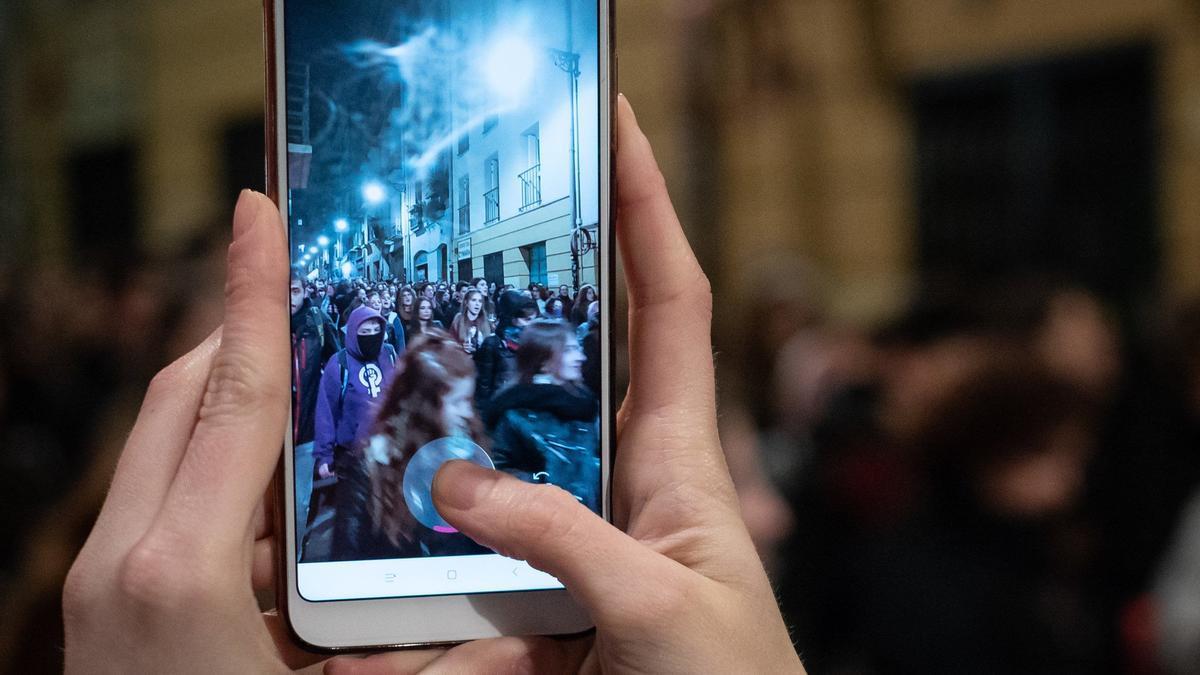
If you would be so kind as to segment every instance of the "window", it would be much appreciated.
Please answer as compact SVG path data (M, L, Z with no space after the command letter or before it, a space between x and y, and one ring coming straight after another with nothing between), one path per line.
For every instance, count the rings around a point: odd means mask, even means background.
M469 179L469 175L464 175L459 179L457 200L459 205L457 215L459 234L468 234L470 231L470 202Z
M505 284L503 253L501 252L484 255L484 278L491 284L495 284L498 289Z
M524 260L529 269L529 283L535 283L546 285L548 281L548 276L545 241L541 243L521 248L521 253Z
M493 155L486 161L485 168L486 190L484 195L485 205L485 224L491 224L500 221L499 200L499 164L497 155Z
M458 138L457 149L457 154L461 156L467 153L470 148L470 138L468 133L464 133Z
M459 281L470 281L473 277L473 272L472 259L468 258L457 261L457 272Z
M484 120L482 127L482 133L487 134L496 128L499 123L499 114L489 114Z
M541 205L540 156L540 135L539 128L536 124L524 133L527 155L526 170L518 175L522 189L522 211Z

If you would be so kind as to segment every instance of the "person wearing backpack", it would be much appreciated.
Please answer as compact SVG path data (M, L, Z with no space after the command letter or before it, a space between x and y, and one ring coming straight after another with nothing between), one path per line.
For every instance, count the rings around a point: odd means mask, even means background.
M335 509L340 509L348 496L354 493L354 487L344 484L341 477L357 475L349 469L362 460L362 444L368 436L395 371L396 354L391 345L385 344L385 321L381 314L369 305L362 305L352 312L347 322L345 347L329 360L323 371L316 413L314 455L318 475L323 479L339 477L334 494ZM348 548L335 527L333 545L334 557Z
M341 348L337 331L331 320L305 293L304 279L298 270L293 270L290 283L290 293L292 356L292 429L296 467L297 525L297 542L303 541L308 519L315 467L313 451L314 441L314 421L323 367Z

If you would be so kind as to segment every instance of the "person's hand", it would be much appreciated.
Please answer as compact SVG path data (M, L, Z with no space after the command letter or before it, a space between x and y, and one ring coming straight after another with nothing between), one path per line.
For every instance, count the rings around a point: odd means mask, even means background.
M291 646L278 617L259 613L252 586L270 587L274 567L268 513L262 498L279 459L286 422L289 392L287 250L280 214L267 197L247 192L241 195L234 218L234 240L229 250L224 325L205 342L154 377L118 465L106 502L86 543L69 573L63 595L66 670L73 672L252 673L280 671L319 660ZM417 667L433 656L414 652L409 665Z
M328 463L322 463L318 468L318 474L321 479L328 479L334 476L334 472L333 471Z
M630 293L631 386L618 416L618 452L615 463L613 502L616 527L609 525L560 488L526 484L508 475L461 462L448 463L435 478L434 496L439 512L455 527L480 543L558 577L595 622L595 634L564 640L545 638L506 638L474 642L450 650L429 665L430 672L618 671L623 672L803 672L764 571L743 522L717 434L711 329L711 289L683 234L646 138L640 132L628 103L622 97L618 110L618 231ZM327 673L403 672L411 666L409 653L390 653L362 659L342 656L327 663Z

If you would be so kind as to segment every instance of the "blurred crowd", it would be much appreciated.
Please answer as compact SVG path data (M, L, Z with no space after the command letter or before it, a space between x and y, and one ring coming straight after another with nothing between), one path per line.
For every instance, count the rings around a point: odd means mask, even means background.
M14 667L25 673L61 670L61 636L60 588L68 566L89 532L150 379L161 368L196 345L220 324L223 304L225 228L213 229L214 234L200 236L172 257L153 258L136 255L90 265L52 266L32 262L0 269L0 295L7 310L7 328L0 332L0 468L5 484L0 512L0 617L0 672Z
M1116 307L1084 288L1050 278L1030 276L967 288L943 283L920 294L900 316L872 330L848 330L826 317L818 282L765 289L749 307L758 328L745 334L746 382L755 383L723 417L723 437L748 523L774 578L798 647L813 673L1195 673L1200 669L1200 336L1200 303L1155 312Z

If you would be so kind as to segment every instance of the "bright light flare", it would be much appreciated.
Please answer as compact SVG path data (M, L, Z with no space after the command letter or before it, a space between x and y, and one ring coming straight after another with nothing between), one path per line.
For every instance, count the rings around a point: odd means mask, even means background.
M364 199L368 205L378 205L383 203L387 198L387 192L385 187L380 183L376 181L371 181L363 185L362 194Z
M342 276L346 278L350 277L353 273L355 268L353 264L349 262L344 262L341 267Z
M348 221L344 218L340 218L335 221L334 225L336 232L343 233L349 230L349 225Z
M324 235L320 235L317 240L318 246L325 248L329 246L330 242L330 238Z
M528 91L534 78L538 57L537 51L523 38L510 34L496 40L485 52L482 70L486 82L495 95L503 100L511 101L522 99Z

